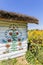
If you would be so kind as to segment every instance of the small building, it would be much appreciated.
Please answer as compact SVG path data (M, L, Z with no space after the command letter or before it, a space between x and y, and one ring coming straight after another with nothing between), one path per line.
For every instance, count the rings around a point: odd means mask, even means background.
M0 60L11 58L14 58L25 54L27 50L28 37L27 32L27 24L29 23L33 23L38 24L38 19L35 18L30 16L19 14L13 12L9 12L1 10L0 11Z

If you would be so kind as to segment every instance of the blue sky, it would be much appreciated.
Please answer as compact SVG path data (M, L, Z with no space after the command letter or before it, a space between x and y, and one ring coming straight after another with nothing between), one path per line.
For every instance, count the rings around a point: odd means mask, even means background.
M5 10L19 13L26 14L26 15L33 16L39 19L39 25L33 24L29 24L28 27L29 25L28 29L43 29L43 0L0 0L0 10Z

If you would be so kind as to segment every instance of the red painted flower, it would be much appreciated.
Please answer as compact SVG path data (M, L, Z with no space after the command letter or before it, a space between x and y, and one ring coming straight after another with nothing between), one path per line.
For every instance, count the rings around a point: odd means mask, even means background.
M16 32L17 35L20 33Z
M23 44L21 42L17 45L21 46Z
M10 46L10 44L6 44L6 47L9 48Z
M11 39L8 39L8 42L11 42Z
M20 39L19 37L18 41L22 40Z
M12 35L12 32L9 32L9 35Z

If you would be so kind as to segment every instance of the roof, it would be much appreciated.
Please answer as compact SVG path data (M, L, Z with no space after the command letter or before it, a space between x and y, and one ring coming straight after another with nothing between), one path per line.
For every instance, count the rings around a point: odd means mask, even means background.
M12 19L12 21L16 20L22 22L20 21L24 21L25 24L25 22L28 23L33 23L38 24L38 19L33 17L21 14L18 14L14 12L9 12L1 10L0 11L0 20L7 20L11 21Z

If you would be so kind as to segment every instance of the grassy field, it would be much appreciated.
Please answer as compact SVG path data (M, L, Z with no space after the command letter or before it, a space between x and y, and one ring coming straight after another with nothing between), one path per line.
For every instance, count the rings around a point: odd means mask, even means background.
M27 54L23 56L15 59L10 59L6 61L7 60L0 61L0 65L43 65L43 30L29 30L28 33L29 46L29 50L25 53Z

